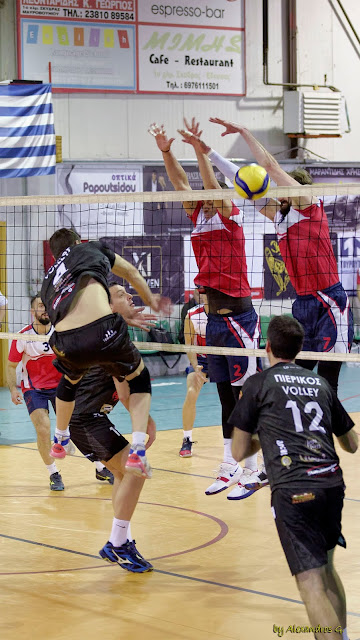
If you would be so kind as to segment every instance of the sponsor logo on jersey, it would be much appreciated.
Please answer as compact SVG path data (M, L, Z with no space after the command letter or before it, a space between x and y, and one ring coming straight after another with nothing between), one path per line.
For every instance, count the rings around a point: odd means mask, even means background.
M310 492L304 492L306 493L292 495L292 504L297 504L306 502L311 501L315 499L315 494L314 494Z
M276 440L276 443L279 448L281 457L282 456L284 456L288 455L288 451L283 441L284 440Z
M306 447L310 450L316 452L320 450L322 445L321 444L317 439L313 438L312 439L308 439L306 442Z
M284 455L286 456L282 456L281 460L281 464L287 468L291 466L292 462L292 460L290 456Z
M64 357L65 357L65 352L62 351L56 348L55 344L52 348L54 352L57 356Z

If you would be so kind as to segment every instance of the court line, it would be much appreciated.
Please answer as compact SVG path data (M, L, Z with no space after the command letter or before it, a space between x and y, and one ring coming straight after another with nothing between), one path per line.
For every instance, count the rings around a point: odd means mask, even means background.
M302 601L278 595L245 588L237 586L204 579L168 571L158 569L154 569L154 572L164 575L187 580L218 587L238 591L269 598L276 599L304 606ZM0 534L0 537L36 545L43 547L70 553L77 555L99 559L98 557L93 555L68 549L57 547L43 543L36 542L3 534ZM0 573L0 575L18 575L39 573L40 572L33 572L5 573ZM357 613L348 611L347 615L356 617L360 617L360 613ZM52 570L50 571L44 571L40 573L54 573L65 570ZM68 569L65 571L72 571L72 569ZM85 569L93 568L91 566Z

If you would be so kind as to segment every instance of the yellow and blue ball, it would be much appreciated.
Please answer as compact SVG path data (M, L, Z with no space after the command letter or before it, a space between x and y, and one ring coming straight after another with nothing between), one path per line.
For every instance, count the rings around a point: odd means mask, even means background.
M241 167L237 172L234 178L234 187L237 192L242 198L254 200L258 199L264 196L268 190L270 185L270 179L268 174L264 168L255 163Z

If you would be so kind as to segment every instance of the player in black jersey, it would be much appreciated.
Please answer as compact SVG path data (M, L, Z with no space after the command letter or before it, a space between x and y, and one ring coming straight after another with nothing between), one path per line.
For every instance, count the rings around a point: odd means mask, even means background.
M80 237L73 230L64 228L55 232L50 239L50 248L56 261L46 274L42 285L41 296L51 321L55 328L50 343L57 357L53 364L64 374L57 389L56 404L57 423L54 442L51 453L55 457L64 457L65 451L63 446L69 439L68 425L73 411L77 386L89 367L100 365L110 374L121 380L128 380L130 388L129 408L133 425L133 436L131 453L127 465L128 469L149 478L152 473L145 454L145 441L149 412L151 393L150 377L138 351L131 342L124 319L111 311L107 280L110 270L117 276L125 278L138 293L146 304L156 311L169 310L168 301L160 296L152 294L148 286L136 268L100 242L81 243Z
M101 557L110 562L115 563L132 572L143 572L151 570L152 566L137 550L130 531L130 520L138 501L145 479L125 472L125 468L130 449L130 445L107 416L120 400L128 408L127 382L120 383L100 367L93 367L81 380L77 391L74 411L69 425L71 438L81 452L92 461L101 460L114 475L113 500L114 516L109 540L100 551ZM144 308L136 309L132 301L132 296L125 291L124 287L114 283L110 288L112 310L119 313L129 322L142 320L144 330L148 328L155 316L141 313ZM155 438L156 426L150 416L147 430L149 437L146 447L150 446Z
M272 494L272 508L278 532L291 572L295 578L312 626L333 628L331 632L318 632L316 638L338 640L339 634L335 629L341 627L346 639L346 605L344 589L333 565L335 545L346 546L341 530L341 517L344 495L344 482L333 440L334 433L340 445L347 452L354 453L358 446L358 437L353 428L354 423L343 408L335 393L324 378L294 363L295 358L302 347L304 331L296 319L285 316L272 318L268 329L266 349L271 367L246 382L243 387L243 393L230 418L230 422L235 425L232 452L237 461L262 448Z

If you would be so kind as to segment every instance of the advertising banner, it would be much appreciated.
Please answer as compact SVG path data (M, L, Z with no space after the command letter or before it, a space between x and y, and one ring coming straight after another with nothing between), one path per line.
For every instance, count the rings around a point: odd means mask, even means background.
M349 183L359 182L359 195L343 196L326 196L326 185L324 185L324 208L328 218L329 226L336 230L355 229L360 223L360 167L305 167L313 179L314 183L344 184Z
M356 237L350 232L348 232L343 235L339 234L338 237L338 262L339 276L344 288L350 296L356 296L357 284L357 274L360 267L360 235Z
M165 237L157 237L151 236L141 237L116 237L104 239L105 244L115 252L135 266L146 281L153 293L157 293L170 298L173 304L184 304L184 269L183 240L181 236L172 235ZM129 284L125 283L127 290L134 295L134 301L136 305L141 305L142 301ZM114 277L114 281L124 284L121 279Z
M193 226L180 202L176 202L160 203L154 202L152 203L144 203L143 207L144 223L144 230L146 234L154 235L158 235L183 232L187 234L191 233ZM143 190L148 192L171 191L175 191L168 177L164 165L147 165L143 167ZM194 165L181 165L186 173L191 188L195 190L201 190L203 185L200 173L198 167ZM214 168L216 177L219 181L224 181L224 177L222 173Z
M244 0L196 0L167 0L163 3L145 0L17 0L18 68L19 78L52 82L54 92L93 91L226 95L239 96L245 94L245 57Z
M141 192L143 188L142 177L142 166L131 164L109 163L65 163L57 166L56 174L57 178L57 194L73 195L80 194L94 195L101 194L116 194ZM133 236L142 235L144 231L143 222L143 203L123 203L105 204L95 203L80 205L61 205L58 210L58 225L66 227L73 226L84 239L97 239L101 236L126 235Z

